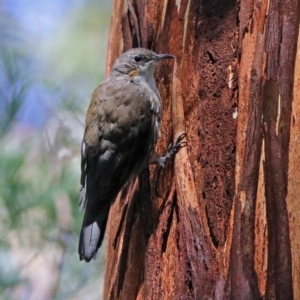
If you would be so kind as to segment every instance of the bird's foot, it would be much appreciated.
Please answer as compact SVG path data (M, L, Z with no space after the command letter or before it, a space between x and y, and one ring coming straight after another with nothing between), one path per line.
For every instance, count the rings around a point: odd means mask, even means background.
M174 145L173 143L169 144L166 155L159 158L157 164L158 162L159 167L164 168L165 165L168 159L169 160L174 154L178 153L179 150L187 145L187 142L183 140L186 138L186 133L182 133L177 139L176 143Z
M166 155L158 158L157 161L159 167L155 183L155 188L154 186L155 193L158 197L162 197L161 196L158 190L159 183L159 179L161 174L162 169L164 168L167 161L169 159L175 154L178 153L179 150L187 145L187 142L183 140L186 138L186 133L183 133L178 137L176 142L175 144L171 143L168 147Z

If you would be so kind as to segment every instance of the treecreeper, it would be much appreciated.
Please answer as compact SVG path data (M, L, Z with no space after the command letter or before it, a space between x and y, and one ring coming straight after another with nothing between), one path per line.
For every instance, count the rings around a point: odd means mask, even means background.
M141 170L149 163L158 163L162 168L168 158L178 151L183 145L183 135L178 139L175 144L171 144L166 155L161 157L153 151L161 132L162 102L156 86L154 76L155 65L162 60L175 58L169 54L157 54L150 50L142 48L133 48L124 53L116 60L108 77L98 86L94 92L87 112L84 135L81 150L81 173L80 206L85 209L85 212L80 235L78 252L80 260L88 262L95 257L103 241L110 208L123 186L128 182L136 179Z

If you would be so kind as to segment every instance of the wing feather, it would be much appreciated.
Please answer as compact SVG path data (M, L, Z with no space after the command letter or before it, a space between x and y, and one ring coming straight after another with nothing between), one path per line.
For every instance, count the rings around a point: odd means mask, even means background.
M85 208L85 213L79 246L79 257L88 261L93 258L101 245L104 234L110 206L114 201L117 195L126 182L136 177L152 152L158 136L157 124L160 120L160 115L156 116L147 97L149 92L143 88L139 90L128 81L112 85L109 81L105 81L94 93L88 112L88 117L86 121L86 128L82 145L81 182L80 205ZM134 99L129 97L132 93L123 93L133 87L136 91ZM108 95L114 96L108 99Z

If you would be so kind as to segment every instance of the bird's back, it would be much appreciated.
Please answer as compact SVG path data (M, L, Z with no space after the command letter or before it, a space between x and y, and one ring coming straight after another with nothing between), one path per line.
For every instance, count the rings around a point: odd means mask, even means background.
M112 75L95 90L89 107L82 147L82 156L81 201L86 210L79 245L79 257L88 261L94 257L103 240L109 209L118 193L127 181L135 178L148 160L154 148L160 132L161 102L158 93L144 82L132 80L128 77L123 78Z

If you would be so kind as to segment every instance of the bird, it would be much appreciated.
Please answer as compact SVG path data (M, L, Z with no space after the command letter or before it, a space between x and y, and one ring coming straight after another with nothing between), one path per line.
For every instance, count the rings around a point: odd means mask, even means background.
M85 210L79 241L78 253L79 259L88 262L96 258L97 252L103 241L110 208L119 193L126 183L136 178L143 168L151 161L151 157L155 157L154 150L157 141L161 134L162 102L155 82L154 73L156 65L163 60L176 58L170 54L157 54L149 49L141 48L133 48L120 55L114 63L110 75L94 90L87 112L84 134L81 149L80 207ZM157 158L155 162L163 166L166 160L180 148L180 142L170 147L166 156Z

